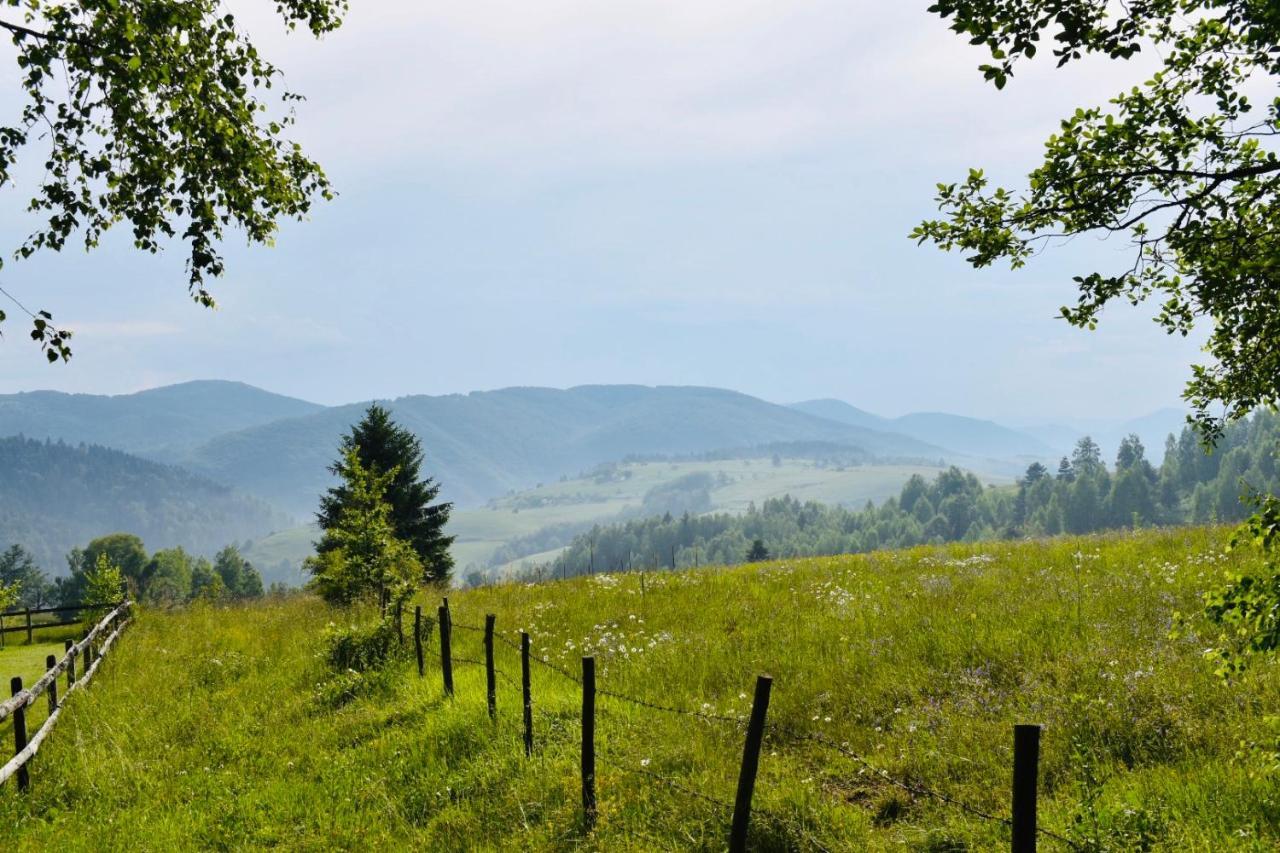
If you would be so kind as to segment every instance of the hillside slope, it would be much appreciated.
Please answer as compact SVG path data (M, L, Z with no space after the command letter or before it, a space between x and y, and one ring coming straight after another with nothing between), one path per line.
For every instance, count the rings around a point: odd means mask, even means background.
M508 585L452 594L455 656L482 658L481 635L469 630L492 612L503 641L529 630L534 653L572 675L586 653L598 661L597 717L599 824L588 836L581 820L579 765L581 687L545 665L532 666L535 755L526 759L522 745L518 652L499 642L496 721L486 716L484 669L458 659L453 698L442 693L437 647L429 646L424 679L406 654L370 689L336 711L325 699L327 674L317 652L327 623L361 617L301 597L241 608L142 613L89 692L78 694L33 766L32 792L0 791L0 815L15 849L104 850L145 849L724 850L742 747L741 727L757 673L774 678L752 821L752 849L778 851L1008 850L1008 827L952 805L957 801L996 818L1008 814L1011 728L1017 722L1043 722L1039 823L1086 851L1264 851L1280 846L1277 782L1267 771L1269 717L1280 704L1280 672L1262 664L1227 685L1201 653L1212 630L1197 617L1206 580L1249 567L1241 553L1222 559L1223 533L1200 529L1125 536L947 548L757 565L722 571L609 575L534 586ZM1182 638L1168 637L1174 611L1193 614ZM941 793L951 803L895 787L880 772L913 788ZM623 695L676 711L634 705Z
M871 456L937 460L947 451L909 437L834 422L726 390L688 387L584 386L570 389L513 388L462 395L402 397L387 404L397 421L420 436L427 453L425 470L443 483L445 496L461 505L473 505L515 489L522 489L631 455L686 454L780 442L823 441L858 447ZM361 416L366 404L351 404L220 436L189 452L172 457L172 461L275 502L296 513L313 511L317 497L330 481L325 467L333 460L340 436Z
M78 446L16 438L0 439L0 548L19 543L35 555L42 568L55 575L65 572L65 553L101 535L121 531L139 534L150 549L179 546L198 554L211 554L224 546L290 526L291 520L265 505L189 472L97 446Z
M0 437L22 434L32 438L50 438L76 444L83 442L152 456L168 449L196 446L220 434L321 410L323 406L271 393L239 382L215 381L195 381L125 395L109 396L40 391L0 395Z

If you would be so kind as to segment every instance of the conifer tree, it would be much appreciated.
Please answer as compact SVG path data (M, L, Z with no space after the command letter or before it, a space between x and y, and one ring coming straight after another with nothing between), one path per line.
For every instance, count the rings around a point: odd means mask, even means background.
M313 576L312 587L330 603L346 604L373 596L385 609L388 603L406 600L421 582L423 570L414 550L407 541L397 536L391 518L391 506L385 497L398 472L396 468L381 472L363 465L353 447L346 452L343 465L346 499L337 510L336 522L326 531L320 552L306 561L303 567Z
M429 477L421 477L420 469L424 456L420 441L413 433L395 423L386 409L373 403L362 418L342 440L340 456L329 470L341 480L322 497L316 520L325 533L316 548L321 554L335 547L330 531L336 527L343 511L351 502L351 452L361 465L377 473L395 472L386 486L384 497L390 508L390 520L397 538L405 541L413 549L423 570L423 582L446 583L450 579L453 562L449 552L454 537L445 535L444 530L453 504L436 501L441 487Z

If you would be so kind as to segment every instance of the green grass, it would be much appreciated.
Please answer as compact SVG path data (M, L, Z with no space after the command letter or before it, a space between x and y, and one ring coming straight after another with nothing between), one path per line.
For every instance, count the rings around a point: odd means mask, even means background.
M1043 542L986 544L762 564L717 571L600 576L538 586L506 585L452 594L455 623L479 625L490 611L507 638L529 629L536 652L575 672L584 650L598 657L600 687L683 708L744 716L757 672L775 676L770 721L792 729L821 732L895 776L996 813L1007 813L1012 724L1043 722L1041 824L1112 850L1274 850L1280 843L1280 786L1251 744L1276 746L1268 720L1280 706L1280 664L1263 659L1236 683L1222 684L1202 655L1209 628L1194 617L1178 640L1169 638L1174 612L1198 613L1198 593L1248 556L1222 557L1222 531L1191 529ZM533 668L538 751L527 760L520 745L518 690L500 678L498 722L486 719L482 669L459 663L455 699L442 696L434 642L422 680L407 659L392 666L385 686L335 711L314 697L325 670L316 653L326 623L358 617L301 597L238 608L142 613L89 690L78 697L33 766L30 796L0 790L0 814L17 848L78 850L410 848L438 850L722 850L730 816L722 808L637 773L644 769L719 801L732 801L743 739L736 727L661 713L600 696L599 826L589 837L582 832L578 796L579 687L541 666ZM934 800L904 794L828 749L778 736L767 738L755 803L772 815L754 822L758 850L980 850L1007 848L1007 830ZM480 635L458 629L455 655L481 657ZM500 644L499 668L518 676L518 655Z
M25 688L29 687L45 674L47 657L51 655L60 660L65 654L64 641L68 639L79 640L87 628L84 624L51 628L34 628L32 644L27 645L25 632L10 632L5 635L5 645L0 650L0 678L4 698L9 696L10 680L16 676L22 677ZM33 734L48 716L48 706L44 699L27 709L27 725L29 734ZM0 755L12 749L12 718L0 722ZM59 689L65 689L65 676L59 683Z

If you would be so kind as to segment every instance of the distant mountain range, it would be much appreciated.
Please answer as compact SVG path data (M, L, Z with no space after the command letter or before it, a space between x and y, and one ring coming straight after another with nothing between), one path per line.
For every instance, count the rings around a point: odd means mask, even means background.
M685 454L790 441L823 441L855 446L878 457L938 459L948 454L944 449L910 437L834 422L730 391L688 387L586 386L571 389L515 388L461 395L403 397L387 403L395 419L421 437L431 473L439 479L448 498L466 506L634 454ZM224 434L181 453L164 453L161 458L262 496L297 514L309 512L330 478L324 467L332 461L341 435L361 416L366 403L338 407Z
M1072 426L1041 425L1019 429L989 421L941 413L919 413L888 419L837 400L813 400L784 407L736 392L712 388L595 385L567 389L517 388L439 396L413 395L386 402L396 419L421 437L427 456L426 470L443 484L445 496L463 506L481 505L488 499L632 456L685 455L790 442L822 442L857 448L870 459L942 461L1009 476L1018 473L1033 459L1053 462L1084 432ZM362 415L367 402L327 407L233 382L197 381L114 397L40 391L0 396L0 437L15 435L116 448L190 472L209 482L260 498L299 519L308 519L330 478L325 467L333 460L341 435ZM1181 414L1161 412L1135 424L1157 462L1165 432L1179 429Z
M791 408L813 415L864 428L901 434L928 443L945 447L954 452L984 458L1050 457L1056 452L1054 446L1032 435L1004 427L990 421L942 413L917 413L891 419L878 416L838 400L822 399L793 404Z
M124 395L109 396L40 391L0 395L0 437L19 435L44 439L48 437L72 443L82 442L151 455L195 447L219 435L287 418L301 416L324 410L324 406L275 394L242 383L222 381L196 381Z
M1121 421L1084 420L1067 423L1037 423L1022 425L1004 425L991 421L943 413L914 413L895 418L886 418L833 399L819 399L793 404L791 408L817 416L865 428L896 433L944 447L953 452L974 457L997 460L1054 458L1069 454L1079 438L1089 435L1103 448L1104 457L1111 458L1123 437L1137 433L1146 448L1148 457L1158 464L1163 457L1165 439L1170 434L1179 434L1186 423L1186 413L1180 409L1166 408L1138 418Z

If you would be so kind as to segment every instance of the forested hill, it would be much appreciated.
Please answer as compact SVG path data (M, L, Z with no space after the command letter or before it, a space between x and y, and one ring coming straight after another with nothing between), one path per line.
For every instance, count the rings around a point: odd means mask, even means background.
M320 411L323 406L268 392L242 383L222 381L194 381L130 394L111 396L40 391L0 395L0 436L24 435L35 438L50 438L77 444L83 442L148 455L171 449L195 446L226 432Z
M633 455L687 454L783 442L821 441L859 448L871 457L936 460L950 454L940 447L905 436L838 423L728 390L694 387L585 386L568 389L514 388L460 395L404 397L387 403L395 420L420 436L427 454L426 469L444 485L444 496L465 506ZM330 483L326 467L333 459L340 435L361 416L366 404L352 404L220 436L190 451L166 459L256 494L298 514L314 509L317 495Z
M257 537L291 525L291 520L259 501L241 495L195 474L102 447L12 437L0 439L0 548L19 543L26 548L51 575L64 572L66 553L100 535L121 531L137 534L153 549L181 546L194 553L210 555L227 544Z
M929 482L917 475L909 480L898 497L878 506L852 509L774 498L742 515L663 516L599 527L576 538L546 571L571 575L634 566L688 566L696 562L721 564L743 563L756 540L773 556L787 557L851 553L932 543L1088 533L1123 527L1240 521L1251 511L1242 496L1250 491L1280 492L1280 469L1274 452L1280 443L1280 414L1264 411L1230 426L1213 454L1206 454L1189 427L1166 441L1160 466L1153 465L1136 435L1122 442L1113 466L1106 465L1096 443L1086 437L1054 471L1034 462L1015 487L985 487L972 475L953 468Z

